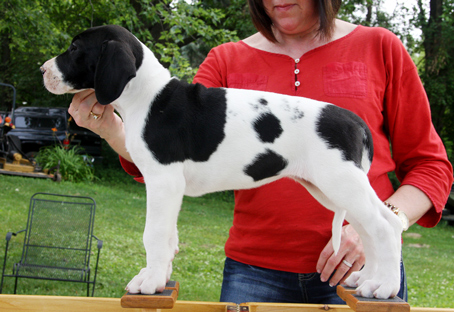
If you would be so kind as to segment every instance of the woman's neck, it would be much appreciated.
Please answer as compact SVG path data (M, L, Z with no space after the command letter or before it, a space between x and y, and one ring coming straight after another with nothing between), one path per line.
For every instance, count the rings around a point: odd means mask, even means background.
M347 35L356 28L356 25L345 22L340 20L336 20L332 38L323 38L317 34L316 30L312 30L305 33L288 35L277 32L275 32L275 36L278 42L274 43L265 38L262 34L257 33L243 40L243 42L252 47L272 53L287 55L295 59L299 58L306 53L314 49L341 38Z

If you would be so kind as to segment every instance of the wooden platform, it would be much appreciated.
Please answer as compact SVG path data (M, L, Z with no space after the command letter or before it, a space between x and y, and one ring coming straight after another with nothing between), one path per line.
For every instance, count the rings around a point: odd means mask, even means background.
M175 281L169 281L166 286L163 292L152 295L134 294L126 293L121 299L121 306L124 308L140 308L149 310L154 309L154 310L161 309L169 309L173 308L175 303L178 296L179 287L179 283Z
M343 287L344 286L337 286L337 293L340 298L346 302L349 307L353 310L357 312L410 312L410 305L399 297L395 297L391 299L384 299L366 298L360 297L355 294L355 289Z
M133 308L131 309L121 308L121 298L107 298L50 296L10 295L0 294L0 312L82 312L128 312L141 311L141 309ZM245 303L240 305L236 311L249 312L322 312L326 311L335 312L350 312L354 311L346 305L294 304L266 303ZM237 307L234 303L203 302L185 301L176 301L174 307L168 310L162 310L162 312L228 312L227 307L231 306ZM446 309L424 308L411 307L411 312L454 312L454 309Z

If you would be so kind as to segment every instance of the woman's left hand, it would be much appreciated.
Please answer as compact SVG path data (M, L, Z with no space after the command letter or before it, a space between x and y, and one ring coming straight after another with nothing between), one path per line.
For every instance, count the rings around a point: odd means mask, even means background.
M329 281L330 286L334 287L338 284L343 282L352 272L359 271L365 263L365 256L363 246L360 237L350 224L343 226L342 231L341 242L339 252L335 256L331 238L330 240L321 253L316 268L318 273L320 273L322 282L326 282L333 275Z

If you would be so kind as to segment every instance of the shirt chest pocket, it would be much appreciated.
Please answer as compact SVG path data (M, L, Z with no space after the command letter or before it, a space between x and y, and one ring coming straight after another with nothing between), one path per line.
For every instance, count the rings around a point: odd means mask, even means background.
M227 76L227 88L249 89L253 90L266 91L267 89L268 78L267 76L250 73L234 73Z
M343 63L336 62L326 65L323 69L323 77L324 91L326 95L336 97L341 97L364 98L367 96L367 67L365 63L359 62L355 62Z

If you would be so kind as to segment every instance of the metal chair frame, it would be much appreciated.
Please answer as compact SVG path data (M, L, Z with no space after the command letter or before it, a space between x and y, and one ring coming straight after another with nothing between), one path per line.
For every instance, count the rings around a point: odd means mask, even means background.
M90 285L92 285L91 297L94 295L100 251L104 242L97 238L93 233L96 204L95 200L90 197L53 194L49 193L35 193L31 198L26 229L15 232L7 232L6 239L5 255L0 286L0 295L2 292L4 277L15 277L14 295L17 290L18 278L24 278L87 283L87 297L90 296ZM21 260L13 265L12 274L5 274L9 243L12 237L20 233L25 233ZM77 213L77 209L83 209L82 213L88 214L84 219L78 218L84 222L80 230L70 228L74 222L66 220L64 213ZM60 219L52 220L54 228L51 223L47 228L40 225L40 221L50 219L40 218L40 212L45 210L60 213ZM91 271L90 267L92 239L97 239L97 254L93 280L90 279ZM63 223L58 230L63 230L69 236L61 237L51 231L57 229L57 222ZM60 274L57 278L48 274ZM51 258L46 264L46 255ZM73 261L72 256L76 257L78 261ZM77 243L81 246L69 246ZM37 243L40 238L43 242Z

